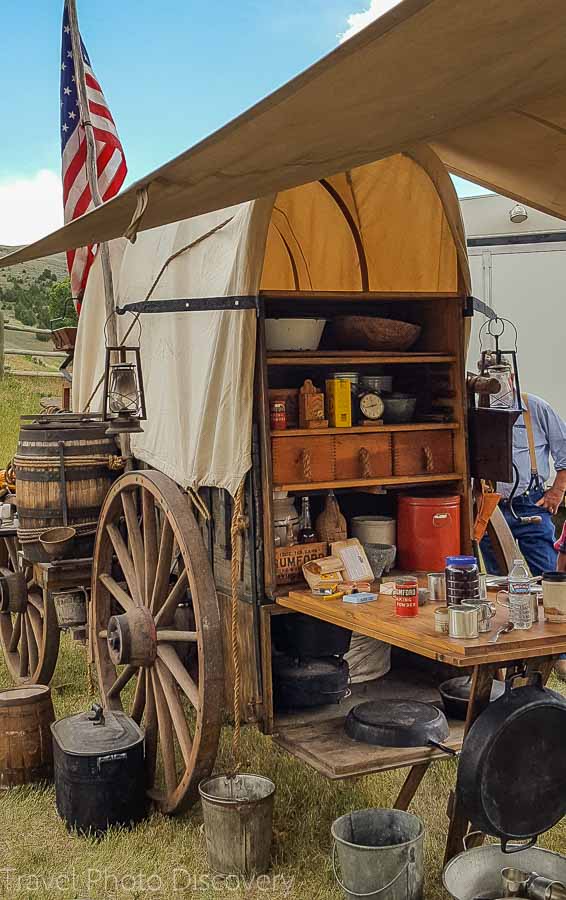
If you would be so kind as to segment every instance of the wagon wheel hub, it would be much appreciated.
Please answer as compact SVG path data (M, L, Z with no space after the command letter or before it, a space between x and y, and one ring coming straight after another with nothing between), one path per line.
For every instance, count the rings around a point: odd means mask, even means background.
M108 634L107 639L109 655L115 665L130 665L138 667L149 667L154 663L157 656L157 633L154 618L149 609L145 607L136 607L123 614L112 616L108 624Z
M5 613L25 613L28 601L27 594L27 584L25 574L21 571L0 576L0 612Z

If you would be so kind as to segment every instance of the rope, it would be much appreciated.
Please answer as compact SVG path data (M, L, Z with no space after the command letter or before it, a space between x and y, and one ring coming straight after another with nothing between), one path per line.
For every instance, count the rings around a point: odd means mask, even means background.
M236 492L231 525L231 541L232 547L231 570L231 648L234 673L234 694L233 699L234 725L232 751L233 759L233 776L240 770L241 704L241 667L238 626L239 622L239 578L240 568L243 557L243 534L246 528L246 522L244 516L244 491L245 479L243 479Z

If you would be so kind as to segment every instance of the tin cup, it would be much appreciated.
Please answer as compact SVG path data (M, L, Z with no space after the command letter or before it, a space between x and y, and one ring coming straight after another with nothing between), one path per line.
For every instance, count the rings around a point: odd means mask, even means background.
M508 867L501 870L503 893L503 897L527 897L527 890L530 878L530 873L513 867Z
M437 602L446 602L446 589L445 576L444 572L436 572L434 573L428 573L427 577L429 594L429 600Z
M463 602L458 605L448 607L449 629L449 636L453 638L468 639L474 639L479 637L479 610L477 606L468 604Z
M479 633L486 633L492 630L492 620L496 613L495 605L485 600L473 598L462 601L467 605L475 606L478 610L479 619L478 624Z
M394 586L393 595L395 599L395 611L397 616L404 617L414 617L418 615L418 581L416 576L400 576L394 580Z

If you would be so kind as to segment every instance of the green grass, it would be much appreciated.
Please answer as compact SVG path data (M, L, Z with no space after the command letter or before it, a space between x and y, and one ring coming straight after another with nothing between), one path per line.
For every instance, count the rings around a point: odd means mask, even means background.
M59 396L61 389L60 379L48 378L37 378L6 376L0 382L0 468L4 467L14 455L16 449L19 427L19 419L21 415L33 414L40 409L39 402L42 397L49 396Z
M356 781L331 782L282 751L252 726L243 730L243 752L246 770L271 777L277 786L274 828L273 861L270 886L260 882L254 886L199 882L199 877L207 875L206 849L200 807L175 820L155 815L132 831L112 830L100 842L70 834L55 812L53 786L20 788L0 794L0 897L10 900L78 900L154 900L234 898L295 898L301 900L338 900L343 894L334 884L330 860L330 825L335 818L353 809L392 805L407 770L365 777ZM450 761L436 763L428 772L411 808L426 823L426 900L441 898L440 878L447 825L446 808L455 777L455 765ZM52 684L54 704L58 717L86 710L93 701L87 690L84 648L64 636L58 665ZM15 447L19 414L36 410L43 387L33 379L5 379L0 384L0 459L9 458ZM558 850L566 848L566 820L540 840L540 844ZM216 771L222 771L229 763L230 729L224 731ZM11 683L0 658L0 688ZM46 390L54 390L50 379Z

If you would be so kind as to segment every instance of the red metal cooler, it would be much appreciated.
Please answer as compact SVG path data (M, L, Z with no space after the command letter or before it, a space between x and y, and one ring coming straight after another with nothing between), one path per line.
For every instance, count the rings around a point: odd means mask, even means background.
M398 503L397 530L398 567L404 571L431 572L444 570L447 556L459 555L461 546L460 529L460 496L400 496Z

